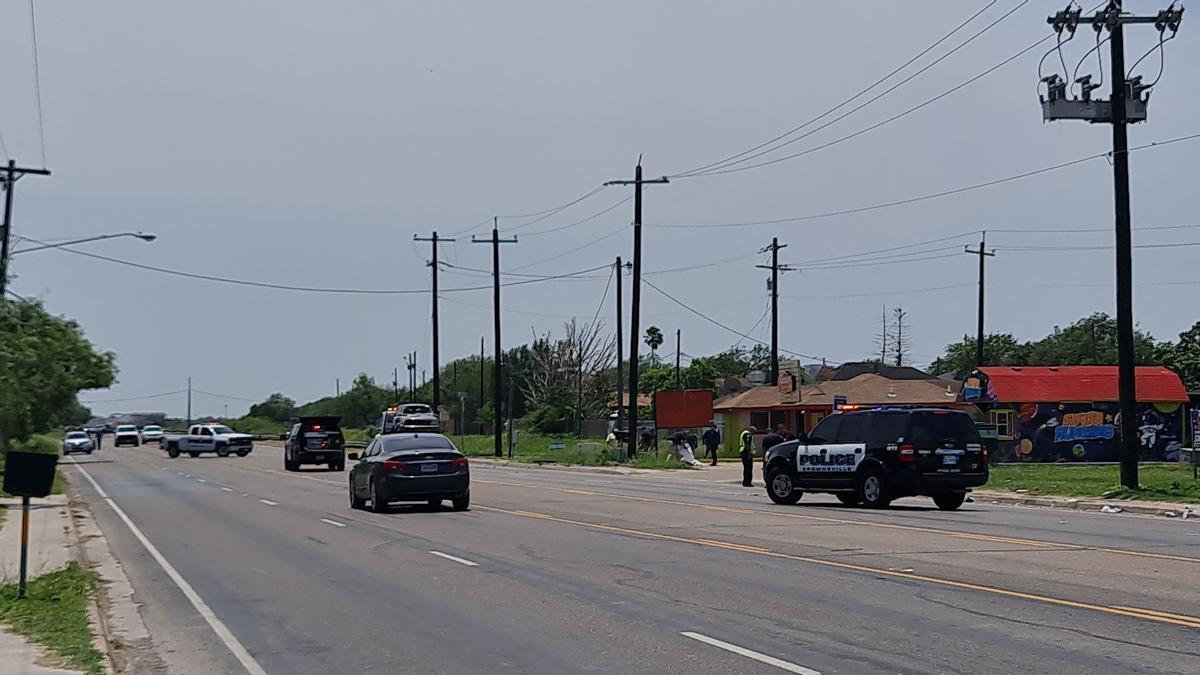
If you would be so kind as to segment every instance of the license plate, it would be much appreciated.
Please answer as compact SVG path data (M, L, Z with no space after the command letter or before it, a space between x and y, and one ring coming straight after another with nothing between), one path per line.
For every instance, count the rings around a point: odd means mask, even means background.
M421 471L424 473L436 473L438 470L438 465L435 463L428 463L421 466Z
M958 455L944 455L943 458L943 465L956 465L960 458Z

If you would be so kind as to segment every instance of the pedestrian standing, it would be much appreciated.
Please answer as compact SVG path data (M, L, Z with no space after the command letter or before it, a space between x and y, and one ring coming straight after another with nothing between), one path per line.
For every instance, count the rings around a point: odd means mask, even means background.
M740 439L740 455L743 467L743 478L742 485L745 487L752 487L753 461L754 456L753 443L753 435L757 433L756 427L752 425L742 431Z
M702 439L708 454L711 455L711 466L717 466L718 462L717 456L721 440L720 432L717 427L714 421L710 421L710 426L704 433Z
M783 425L778 425L774 431L771 431L764 436L762 444L764 455L772 448L780 443L784 442L783 429Z

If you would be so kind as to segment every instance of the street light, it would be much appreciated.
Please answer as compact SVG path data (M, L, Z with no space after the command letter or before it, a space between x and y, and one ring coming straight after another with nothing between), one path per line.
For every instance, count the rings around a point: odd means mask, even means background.
M122 232L88 237L55 243L44 244L36 246L13 251L11 255L14 255L42 250L67 246L115 238L130 237L140 239L147 242L152 242L158 237L153 234L138 232ZM21 238L31 241L36 241L22 236Z

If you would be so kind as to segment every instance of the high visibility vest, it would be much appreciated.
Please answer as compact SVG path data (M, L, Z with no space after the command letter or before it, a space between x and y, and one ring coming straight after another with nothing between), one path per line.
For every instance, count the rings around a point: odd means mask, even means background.
M740 449L745 450L752 450L752 433L748 430L742 430L740 438L741 445Z

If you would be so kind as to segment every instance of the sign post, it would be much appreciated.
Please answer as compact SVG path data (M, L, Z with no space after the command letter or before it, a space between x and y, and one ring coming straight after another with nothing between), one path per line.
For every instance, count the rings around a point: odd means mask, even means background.
M57 454L52 454L11 451L7 454L3 488L5 492L22 498L22 509L20 542L18 599L24 599L27 594L27 559L28 555L30 498L50 495L58 459Z

